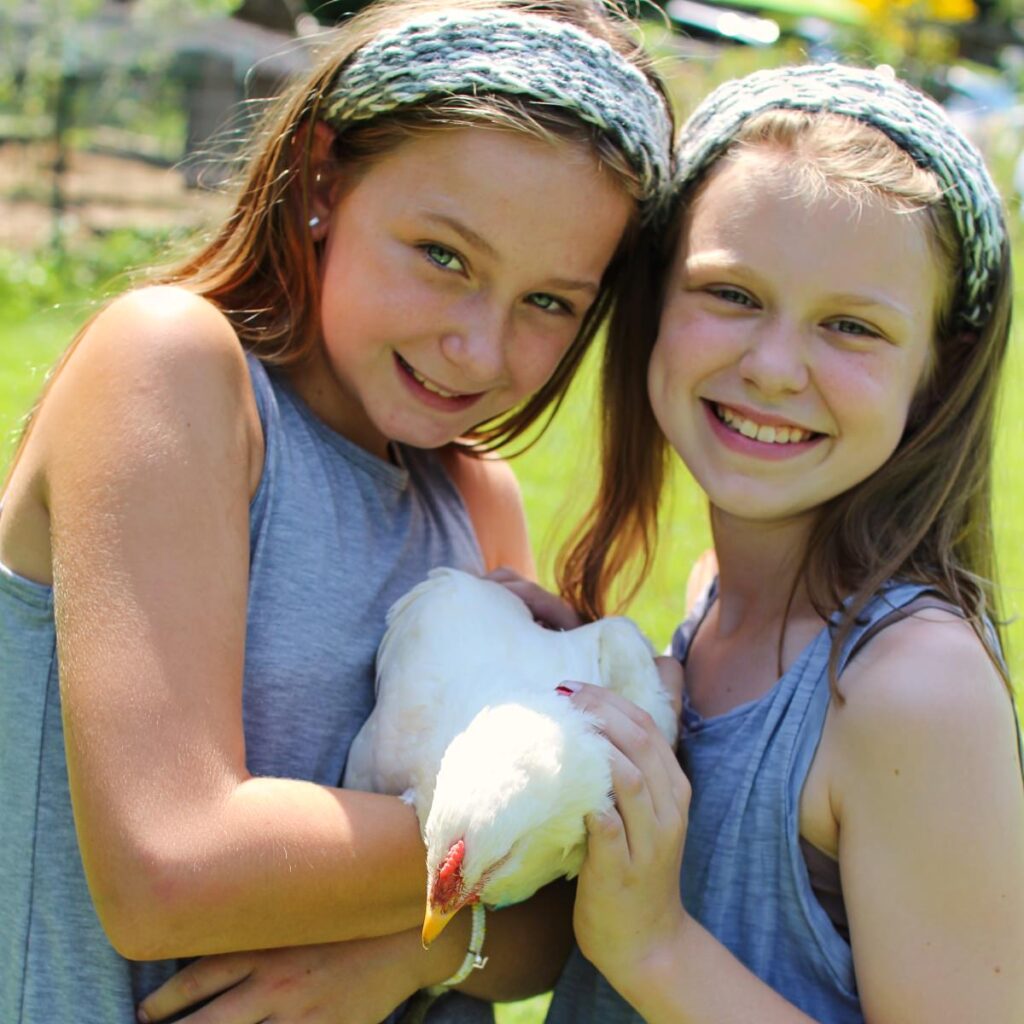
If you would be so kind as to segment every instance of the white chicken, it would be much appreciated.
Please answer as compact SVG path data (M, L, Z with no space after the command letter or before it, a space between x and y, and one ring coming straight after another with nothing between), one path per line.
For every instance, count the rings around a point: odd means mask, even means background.
M611 617L564 633L537 625L525 604L501 584L451 569L438 569L391 607L377 660L377 703L351 747L343 785L350 788L403 795L416 809L427 850L428 889L423 938L428 945L463 906L479 901L491 908L521 902L551 880L577 875L585 853L584 815L607 809L612 799L608 745L585 715L555 689L562 680L579 680L606 686L648 711L667 738L675 739L676 721L670 700L663 690L650 644L631 620Z

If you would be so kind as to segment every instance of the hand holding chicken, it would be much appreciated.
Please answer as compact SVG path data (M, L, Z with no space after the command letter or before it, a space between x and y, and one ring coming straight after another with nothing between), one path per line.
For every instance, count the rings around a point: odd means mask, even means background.
M611 747L587 713L555 691L562 680L584 680L610 689L643 709L671 743L676 735L676 715L661 682L650 644L629 619L609 618L562 633L537 625L526 605L500 583L441 568L392 606L377 661L377 705L352 745L344 781L345 787L404 795L416 808L427 849L428 891L422 941L429 944L462 907L479 901L493 908L520 902L557 877L577 875L586 851L585 817L603 815L612 805Z

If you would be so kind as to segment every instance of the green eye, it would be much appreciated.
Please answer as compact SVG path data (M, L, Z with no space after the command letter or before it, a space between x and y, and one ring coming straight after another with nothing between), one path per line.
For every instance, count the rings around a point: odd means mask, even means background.
M447 270L460 271L464 269L462 262L454 252L442 246L435 244L428 244L422 247L428 260L435 265Z
M571 310L565 302L547 293L534 293L528 297L527 301L531 304L544 311L555 312L571 312Z

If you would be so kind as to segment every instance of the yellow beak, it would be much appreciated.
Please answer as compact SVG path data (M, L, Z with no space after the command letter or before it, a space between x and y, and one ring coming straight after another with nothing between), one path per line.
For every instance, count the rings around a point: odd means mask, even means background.
M424 948L428 948L437 938L451 920L458 912L461 906L449 911L441 911L435 908L428 902L426 906L422 934L422 943Z

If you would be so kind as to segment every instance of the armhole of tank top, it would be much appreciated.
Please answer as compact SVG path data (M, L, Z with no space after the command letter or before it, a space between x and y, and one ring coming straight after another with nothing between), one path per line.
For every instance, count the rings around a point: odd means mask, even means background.
M269 481L276 452L271 420L275 415L275 400L267 369L257 357L250 352L246 352L246 361L249 372L249 380L257 410L259 423L262 436L263 457L258 480L249 502L250 522L256 521L261 517L266 504Z
M805 869L810 893L840 939L849 945L848 927L842 881L838 871L838 862L819 850L815 851L822 860L826 858L836 865L835 879L837 887L836 891L826 893L826 899L822 899L822 895L814 886L814 880L820 876L822 864L817 867L809 860L805 845L811 845L797 829L797 848ZM919 611L933 609L958 614L958 609L931 591L924 589L910 598L905 604L894 607L866 628L853 644L839 666L840 675L855 655L884 629L909 617Z

